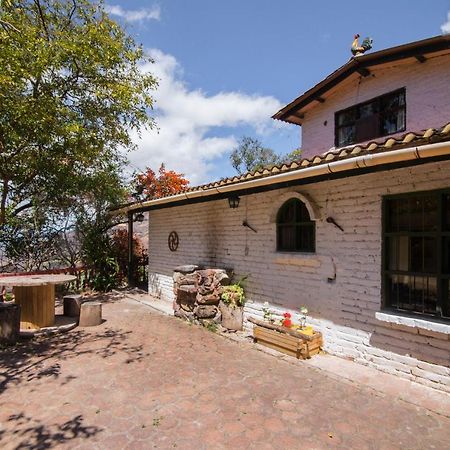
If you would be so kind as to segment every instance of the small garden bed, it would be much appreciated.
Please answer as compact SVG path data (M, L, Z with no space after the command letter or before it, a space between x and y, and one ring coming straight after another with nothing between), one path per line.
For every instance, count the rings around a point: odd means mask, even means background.
M323 342L321 333L313 330L310 326L297 329L281 326L251 318L248 320L254 324L253 333L254 341L263 345L299 359L308 359L320 352Z

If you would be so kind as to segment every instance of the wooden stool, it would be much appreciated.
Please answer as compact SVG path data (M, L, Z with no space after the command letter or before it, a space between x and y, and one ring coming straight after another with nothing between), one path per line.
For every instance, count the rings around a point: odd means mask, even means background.
M94 326L102 324L102 304L99 302L86 302L81 304L80 313L79 326L84 327Z
M79 317L80 313L81 301L81 295L77 295L76 294L72 295L68 295L64 296L63 301L63 314L64 316L73 317Z

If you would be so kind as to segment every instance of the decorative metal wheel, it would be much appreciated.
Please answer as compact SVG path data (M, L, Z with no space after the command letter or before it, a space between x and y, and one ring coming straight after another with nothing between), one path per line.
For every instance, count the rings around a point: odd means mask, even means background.
M170 251L174 252L177 250L179 243L179 237L177 233L178 232L173 231L169 234L168 239L168 244Z

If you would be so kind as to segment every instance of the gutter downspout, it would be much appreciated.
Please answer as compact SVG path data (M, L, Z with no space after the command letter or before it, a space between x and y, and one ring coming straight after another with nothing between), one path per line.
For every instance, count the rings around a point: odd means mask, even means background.
M164 204L200 197L205 197L220 193L230 193L234 191L243 190L265 185L265 186L293 180L309 178L320 175L336 173L404 161L429 158L439 156L450 155L450 141L423 145L418 147L411 147L393 151L380 153L370 154L306 168L301 170L296 170L266 177L208 189L184 193L140 203L114 211L115 214L123 213L137 209Z

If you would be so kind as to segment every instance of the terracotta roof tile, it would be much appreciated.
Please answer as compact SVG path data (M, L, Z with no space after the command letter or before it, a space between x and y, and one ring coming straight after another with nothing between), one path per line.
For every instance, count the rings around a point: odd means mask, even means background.
M336 161L351 158L360 155L392 151L398 148L402 148L411 143L415 143L418 146L433 142L450 140L450 123L449 123L438 129L430 128L422 132L416 133L409 132L396 139L392 137L387 138L384 142L369 142L363 146L358 145L335 149L320 155L314 156L308 159L306 158L288 163L284 163L278 166L267 167L262 169L210 183L185 189L183 192L189 192L206 190L214 187L239 183L250 180L266 177L277 174L296 170L300 171L314 164L315 165L325 164L331 161Z

